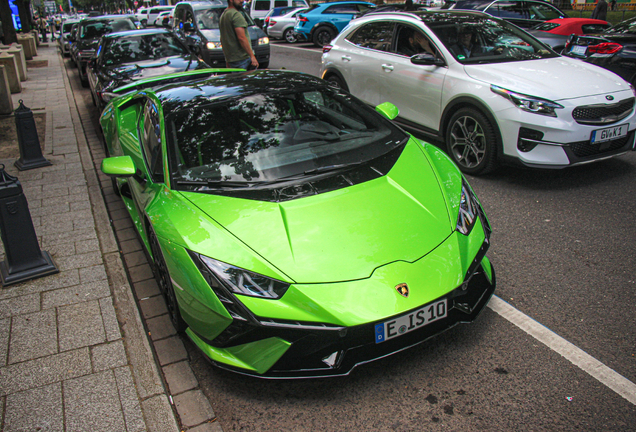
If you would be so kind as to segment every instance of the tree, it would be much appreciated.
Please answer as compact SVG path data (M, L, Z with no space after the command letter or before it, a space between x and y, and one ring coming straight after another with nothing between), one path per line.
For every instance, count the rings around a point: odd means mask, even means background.
M32 30L31 22L32 23L31 9L30 6L31 0L15 0L15 3L18 9L20 20L22 27L22 32L27 33Z
M0 0L0 19L2 22L3 31L4 35L4 43L6 44L17 43L17 38L16 31L13 24L12 14L10 9L9 0Z

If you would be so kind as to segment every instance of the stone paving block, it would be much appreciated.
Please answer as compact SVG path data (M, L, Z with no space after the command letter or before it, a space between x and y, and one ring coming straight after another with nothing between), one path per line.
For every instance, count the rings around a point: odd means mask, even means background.
M130 215L126 209L117 209L119 210L111 211L110 213L110 217L113 221L121 219L130 218ZM105 189L107 188L102 188Z
M140 300L139 304L141 309L142 316L146 319L165 314L167 313L167 308L163 296L159 295L159 296L152 297L145 299Z
M215 418L213 410L207 398L202 392L201 390L193 390L174 397L173 399L182 424L189 427L195 426Z
M125 218L127 219L113 220L112 224L116 231L117 230L121 230L129 228L132 228L133 226L132 220L129 218Z
M179 429L176 423L172 409L167 397L164 395L159 395L143 401L142 404L142 408L146 422L149 431L174 432L179 432Z
M82 254L88 252L99 251L99 241L96 239L90 239L92 240L87 240L79 241L75 243L75 248L78 254Z
M56 315L54 309L50 309L34 313L18 316L12 318L11 335L11 342L9 348L9 364L16 363L58 353L57 338Z
M57 274L41 278L36 279L0 290L0 299L4 299L11 298L58 289L57 288L71 286L79 284L79 274L77 269L61 272ZM39 304L39 295L36 300Z
M67 379L85 375L91 372L91 361L88 347L66 352L50 356L15 364L0 368L0 396L38 387Z
M115 310L113 304L112 298L104 298L99 301L104 326L108 340L111 341L121 338L121 333Z
M142 250L142 246L140 242L136 239L132 239L121 243L120 246L120 251L124 254L130 253Z
M4 318L12 316L34 312L40 310L40 298L39 294L32 294L8 299L4 300L0 300L0 318Z
M8 395L6 403L7 406L4 427L4 432L45 431L60 431L64 430L63 406L62 397L61 384L60 382L38 388Z
M174 363L163 367L163 372L171 394L176 395L195 388L198 386L198 382L190 366L189 362L185 361Z
M87 267L79 269L80 277L80 281L83 285L85 283L98 281L108 279L103 265L96 265L98 266Z
M79 303L111 296L108 281L103 280L72 286L67 288L63 288L42 293L42 305L43 309Z
M126 209L125 204L122 202L124 201L118 200L120 201L116 201L109 203L107 203L106 206L109 211L115 211L119 210Z
M66 270L76 268L81 268L88 267L104 263L102 262L101 252L89 252L80 255L76 255L69 257L62 257L57 260L58 267L62 270Z
M58 308L58 318L59 340L60 351L64 351L73 349L102 343L106 341L105 331L98 301L91 301Z
M159 360L159 364L162 366L166 365L187 359L187 353L182 341L179 336L174 336L169 338L154 342L155 349Z
M137 300L145 299L150 297L157 296L161 294L158 287L156 280L154 278L143 281L134 284L134 289Z
M126 354L122 340L117 341L91 347L91 355L93 368L94 372L99 372L104 370L111 369L127 365L127 361Z
M40 235L49 235L59 233L64 233L69 232L73 230L73 221L69 218L60 218L59 220L53 223L43 225L37 229L37 233Z
M53 258L71 256L76 254L75 244L61 244L59 245L55 245L49 246L46 250Z
M188 429L188 432L223 432L223 430L219 422L216 419L202 424L193 428Z
M76 202L70 203L70 211L74 212L91 208L90 203L91 202L85 201L79 201L81 202Z
M146 320L146 323L152 340L159 340L176 334L176 331L172 322L168 314L165 314Z
M124 253L124 258L128 267L133 267L145 264L148 264L147 258L143 251L137 251L125 254Z
M5 319L0 319L0 367L1 367L6 365L8 348L9 342L9 337L11 318L7 318Z
M44 235L42 237L42 248L46 249L48 246L63 243L74 242L93 239L97 238L96 230L91 228L89 229L75 230L70 232L64 233L60 233Z
M147 264L143 264L145 265L136 266L128 269L129 271L130 278L133 283L134 284L145 280L154 278L154 276L151 267Z
M137 234L133 228L126 228L128 229L120 230L116 231L116 233L117 237L120 242L137 238Z
M66 432L78 431L105 432L125 431L125 424L120 404L116 381L112 370L97 374L93 374L65 381L63 384L65 413Z
M115 377L119 393L121 404L123 409L127 432L135 432L146 431L146 428L138 396L136 392L132 375L129 367L122 367L114 370Z

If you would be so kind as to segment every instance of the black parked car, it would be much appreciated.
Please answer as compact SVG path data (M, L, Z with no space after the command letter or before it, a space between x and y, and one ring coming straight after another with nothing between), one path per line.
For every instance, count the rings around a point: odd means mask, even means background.
M523 28L529 28L548 20L567 17L567 14L546 1L537 0L459 0L455 1L447 0L441 9L470 10L480 11L503 19Z
M73 43L71 47L72 53L72 57L78 66L80 79L82 86L88 87L89 83L86 75L86 69L88 62L95 54L97 46L101 37L106 34L114 32L137 29L134 16L118 15L101 15L103 16L85 18L80 21L76 35L71 36Z
M585 60L587 62L600 66L615 73L633 85L636 85L636 17L622 22L598 35L571 36L564 51L564 55Z
M98 46L96 56L90 60L87 72L93 101L101 111L113 95L113 90L136 80L173 73L205 68L208 66L195 55L169 31L164 29L147 29L142 30L113 33L103 36Z

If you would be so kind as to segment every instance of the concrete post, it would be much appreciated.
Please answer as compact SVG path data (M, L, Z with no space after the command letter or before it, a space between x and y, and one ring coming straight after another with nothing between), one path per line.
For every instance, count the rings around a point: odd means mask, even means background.
M16 60L18 72L19 73L20 81L27 81L27 75L26 60L24 55L24 51L21 45L17 44L13 44L6 49L0 47L0 50L5 51L14 56Z
M11 114L13 111L13 106L11 94L6 72L4 66L0 64L0 114L3 115Z
M0 65L5 65L5 70L7 74L8 79L11 93L20 93L22 90L19 77L15 56L10 54L3 50L0 54Z
M26 61L27 60L32 60L35 54L34 53L31 47L29 40L26 36L22 35L18 35L17 38L18 44L19 44L23 47Z

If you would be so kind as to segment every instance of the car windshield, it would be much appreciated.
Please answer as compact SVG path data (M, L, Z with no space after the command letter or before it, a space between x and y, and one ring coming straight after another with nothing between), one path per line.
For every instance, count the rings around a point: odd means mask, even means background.
M225 9L226 8L219 7L217 8L212 8L203 10L199 10L195 11L195 15L197 23L198 28L203 30L210 29L219 29L219 21L221 16Z
M459 16L455 19L435 20L431 19L427 24L430 28L459 62L465 64L477 63L481 64L490 63L520 61L535 59L555 57L559 56L527 33L515 26L504 21L485 17L471 17Z
M624 21L604 31L605 34L614 34L618 35L623 34L636 34L636 19L629 19L631 20Z
M189 54L186 50L178 41L175 37L170 34L149 34L130 37L123 37L113 40L106 49L104 53L103 61L105 65L113 65L159 59L174 56L179 56Z
M381 116L356 99L333 88L325 86L302 91L261 93L229 98L219 102L171 113L166 119L167 135L172 176L178 189L201 190L201 184L214 188L214 183L229 182L241 184L277 182L295 176L302 176L332 168L359 164L384 155L401 144L408 136Z
M92 21L85 23L81 26L79 35L80 39L96 39L108 33L122 31L137 29L130 19L118 19L116 20L108 20Z

